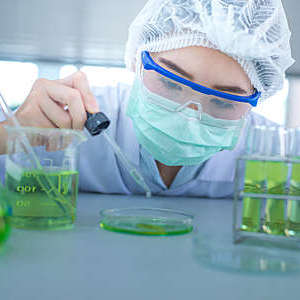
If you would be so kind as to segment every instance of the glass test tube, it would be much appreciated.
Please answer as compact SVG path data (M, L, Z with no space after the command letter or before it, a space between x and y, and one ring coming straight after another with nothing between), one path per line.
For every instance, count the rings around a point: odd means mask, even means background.
M289 191L289 195L294 196L300 197L300 127L289 130L290 135L290 139L289 156L292 159L299 160L299 162L293 162L291 166L292 167L290 183ZM300 201L294 200L289 200L287 210L287 221L285 233L289 236L300 236Z
M270 234L280 235L284 234L285 224L285 200L279 199L268 198L266 202L265 213L265 221L263 227L264 231ZM268 194L282 195L287 194L286 184L288 173L288 165L283 161L267 161L266 164L267 191Z
M256 126L251 128L250 127L247 137L246 164L244 184L244 192L253 194L258 193L265 193L265 165L263 160L258 160L254 158L260 157L263 150L263 145L264 138L265 126ZM243 200L243 204L242 221L241 230L253 232L257 232L260 231L261 205L262 201L260 198L244 196Z
M265 135L266 149L266 156L269 158L266 162L266 169L267 191L268 194L282 195L287 194L287 187L286 189L288 174L288 164L284 160L286 153L287 132L284 128L278 127L268 127ZM283 235L285 228L285 200L281 199L268 198L266 202L265 213L265 221L262 229L268 234Z
M265 188L265 165L264 161L260 160L247 160L246 163L245 179L244 192L247 193L264 193ZM241 230L253 232L258 232L260 229L261 207L261 199L252 197L244 197L243 202L243 213Z

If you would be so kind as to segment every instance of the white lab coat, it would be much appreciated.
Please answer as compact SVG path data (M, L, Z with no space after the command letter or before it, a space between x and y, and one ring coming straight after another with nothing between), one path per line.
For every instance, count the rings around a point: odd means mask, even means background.
M81 191L105 193L130 194L139 194L143 193L142 188L137 185L116 157L112 149L103 136L100 135L95 137L89 136L88 140L79 146L80 155L79 164L79 188ZM232 197L234 190L234 179L236 159L242 152L245 146L245 133L249 127L255 124L272 124L261 116L251 113L244 131L238 144L233 151L224 150L216 154L202 165L200 170L194 178L184 184L174 187L158 189L150 180L145 179L154 194L168 196L185 196L222 198L223 197ZM131 162L138 168L140 164L140 149L135 134L131 119L126 114L126 109L130 91L130 86L122 84L115 86L110 86L95 88L93 91L99 103L100 109L111 119L111 124L107 132L117 143ZM3 181L4 173L4 162L5 154L0 157L0 174Z

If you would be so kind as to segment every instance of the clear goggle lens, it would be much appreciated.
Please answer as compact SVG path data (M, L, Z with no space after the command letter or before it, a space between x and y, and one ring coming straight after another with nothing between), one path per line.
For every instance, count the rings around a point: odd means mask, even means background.
M141 71L141 75L144 85L150 92L172 101L176 104L174 111L181 111L188 107L199 111L199 117L201 120L201 112L205 113L217 119L230 120L239 120L244 118L251 109L251 105L247 103L232 101L212 95L207 95L200 92L196 91L191 88L162 75L152 70L145 70L142 66Z

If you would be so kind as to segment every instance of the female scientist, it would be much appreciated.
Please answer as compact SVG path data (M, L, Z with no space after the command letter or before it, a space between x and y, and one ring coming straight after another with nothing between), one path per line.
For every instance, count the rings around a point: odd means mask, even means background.
M290 33L281 0L149 0L130 27L125 56L126 66L136 74L133 86L122 85L90 89L86 77L81 71L65 79L52 81L44 79L37 80L26 100L15 114L23 126L49 127L83 129L86 119L86 111L93 113L100 110L110 118L111 124L107 132L118 144L130 161L138 167L154 194L178 196L227 197L233 194L233 185L235 162L245 145L245 135L249 127L255 124L268 124L267 120L251 112L251 108L273 95L282 88L286 69L293 63L289 42ZM80 147L80 190L107 193L143 193L142 189L137 185L118 160L102 135L91 138ZM5 134L3 127L0 131L4 142ZM68 104L68 112L62 108ZM4 169L2 159L0 169Z

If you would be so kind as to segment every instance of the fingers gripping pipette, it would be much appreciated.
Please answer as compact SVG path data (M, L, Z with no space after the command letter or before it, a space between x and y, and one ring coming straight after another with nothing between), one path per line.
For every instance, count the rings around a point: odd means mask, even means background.
M85 126L91 135L94 136L100 134L102 131L104 136L108 142L112 147L115 153L137 184L141 186L145 190L147 198L151 197L151 191L145 181L143 177L133 165L129 161L114 140L108 135L103 131L109 127L110 121L106 115L101 112L93 114L87 113L87 120Z

